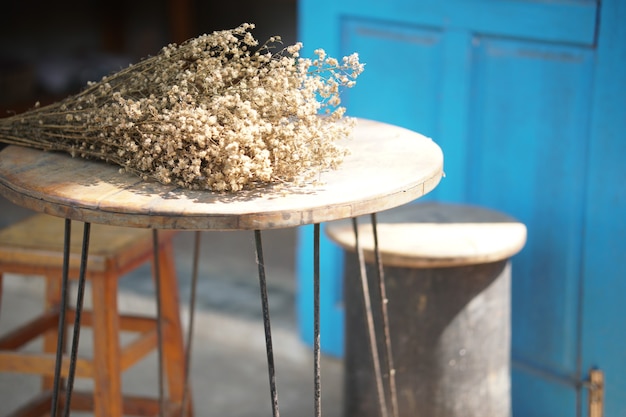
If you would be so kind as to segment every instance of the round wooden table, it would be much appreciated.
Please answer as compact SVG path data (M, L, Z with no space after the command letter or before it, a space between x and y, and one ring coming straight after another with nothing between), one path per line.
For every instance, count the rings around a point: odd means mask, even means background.
M230 194L220 194L203 191L192 191L173 186L143 181L137 177L119 173L117 167L98 162L75 158L62 154L10 146L0 153L0 192L9 200L24 207L57 216L87 222L111 224L120 226L193 230L251 230L290 227L352 217L380 211L407 203L431 191L438 183L442 175L443 157L440 148L431 140L415 132L374 121L360 120L353 134L343 143L351 152L337 170L319 173L320 185L276 189L269 187Z
M9 145L0 154L0 193L13 203L29 209L65 218L68 225L71 220L84 222L86 226L84 244L89 240L89 223L96 223L153 229L157 245L157 229L201 230L254 230L257 238L257 257L262 258L260 230L316 224L314 263L319 264L319 224L323 222L372 214L413 201L434 189L443 175L443 156L440 148L432 140L412 131L395 126L359 118L355 131L343 143L351 152L337 169L319 173L318 184L303 186L264 187L232 194L224 194L190 190L143 180L129 174L120 173L118 167L100 162L74 158L62 153L42 151ZM274 413L277 414L277 400L274 383L271 337L262 266L259 261L259 269L268 351L268 361ZM316 401L319 401L319 344L316 342ZM319 342L318 287L316 291L315 340ZM80 314L76 315L75 328L80 328ZM80 284L85 277L79 277L79 298L81 293ZM82 257L87 262L87 253Z

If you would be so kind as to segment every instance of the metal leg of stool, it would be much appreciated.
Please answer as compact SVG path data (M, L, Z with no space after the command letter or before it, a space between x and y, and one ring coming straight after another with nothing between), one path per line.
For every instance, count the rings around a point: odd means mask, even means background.
M363 252L359 242L358 231L358 223L356 218L352 218L353 228L355 236L355 246L357 257L359 262L361 283L364 301L367 325L374 370L379 401L381 417L388 417L388 410L380 363L380 358L377 345L376 334L368 282L365 262Z
M263 316L265 333L268 370L273 416L279 417L279 410L278 397L276 385L275 370L272 342L270 320L268 297L264 264L262 247L261 230L255 230L256 259L258 267Z
M320 335L320 224L316 223L314 226L314 308L314 387L315 417L321 417L321 377L320 354L321 350Z
M153 271L155 284L157 319L157 353L158 385L159 417L164 417L165 404L163 373L163 328L162 317L161 294L161 286L160 273L158 233L157 229L153 229Z
M63 416L68 417L71 406L71 397L73 389L74 380L78 350L81 326L80 325L82 313L85 283L85 279L90 237L90 223L84 223L84 228L79 276L76 305L75 308L76 313L73 331L72 344L70 354L70 365L68 374L65 405Z
M65 319L67 307L68 287L71 229L71 219L65 219L64 234L63 264L62 271L62 286L61 301L59 317L56 355L51 406L51 417L57 417L59 390L60 392L61 371L64 349L65 323Z
M377 273L377 279L379 287L380 300L383 330L385 341L386 354L389 383L389 392L392 416L397 417L399 415L395 373L395 368L393 358L388 311L388 300L386 292L386 286L382 261L378 243L377 224L377 218L376 213L371 213L371 220L373 232L374 246L375 262Z

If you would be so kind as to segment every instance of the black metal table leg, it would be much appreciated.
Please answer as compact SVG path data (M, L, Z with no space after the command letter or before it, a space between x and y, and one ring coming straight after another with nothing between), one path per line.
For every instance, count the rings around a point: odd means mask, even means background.
M314 399L315 405L314 409L315 413L315 417L321 417L321 377L320 354L321 350L320 331L320 224L316 223L314 226Z
M395 373L396 373L393 359L388 310L388 301L381 254L378 242L377 223L377 218L376 213L371 213L371 220L373 232L375 261L381 305L383 332L385 341L386 355L388 374L389 395L391 404L391 416L396 417L399 415Z
M72 344L70 354L70 359L66 390L65 391L66 396L63 414L65 417L69 416L71 405L71 399L73 388L80 335L83 304L87 261L88 257L90 233L90 223L84 223L84 227L77 295L76 305L75 308L76 312L73 330ZM65 320L67 307L69 274L70 240L71 234L71 220L66 219L65 225L63 273L62 282L61 307L59 319L57 347L51 409L51 416L56 417L58 410L63 353L65 330Z
M65 327L65 322L68 296L69 266L70 253L71 233L71 219L65 219L64 234L63 264L62 277L62 283L61 302L59 316L56 354L51 407L50 417L56 417L58 408L58 402L61 380L61 370L64 351Z
M261 231L255 229L256 259L258 267L264 326L265 330L266 347L270 388L273 416L279 417L279 412L278 395L276 386L275 369L271 332L269 307L265 271L262 246Z
M380 297L380 303L385 353L385 362L388 380L388 392L384 389L386 388L382 370L383 363L378 350L377 334L372 305L372 301L363 250L359 242L358 223L356 218L352 219L355 241L355 249L359 265L361 286L362 290L367 328L367 333L370 345L381 417L388 417L391 412L391 417L398 417L399 412L395 373L388 312L388 300L382 259L378 242L377 223L376 213L371 213L371 223L373 230L375 267L378 289L377 293ZM391 404L391 409L388 408L388 400Z
M388 410L386 397L384 387L377 342L376 337L376 333L371 302L371 298L367 276L366 267L363 252L359 242L358 225L357 219L353 218L352 220L355 237L355 247L360 269L360 274L363 297L365 308L366 320L368 327L368 333L375 375L376 384L379 401L381 417L388 417Z
M74 381L80 334L85 284L86 271L89 247L90 233L91 223L84 223L82 248L77 295L77 299L75 308L76 312L75 320L73 330L72 345L70 355L70 366L68 376L66 394L66 400L64 410L64 417L68 417L70 412L71 404L71 397L73 390Z

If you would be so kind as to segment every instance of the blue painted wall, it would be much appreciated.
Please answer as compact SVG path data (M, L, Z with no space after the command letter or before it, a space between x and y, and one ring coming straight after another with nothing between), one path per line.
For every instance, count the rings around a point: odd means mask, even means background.
M344 96L349 115L371 118L410 128L433 138L444 150L446 179L426 199L480 204L509 213L528 226L528 244L513 262L513 402L515 416L586 416L586 394L581 385L591 367L599 367L606 373L606 416L626 416L626 301L626 268L621 260L626 254L626 98L626 2L615 0L526 1L522 0L386 0L299 0L299 37L308 53L320 46L336 57L358 51L367 67L355 87ZM341 356L343 345L343 312L341 306L341 252L326 239L322 244L322 346L325 353ZM313 236L310 228L301 228L298 262L298 305L302 338L310 343L312 336L312 279L308 249Z

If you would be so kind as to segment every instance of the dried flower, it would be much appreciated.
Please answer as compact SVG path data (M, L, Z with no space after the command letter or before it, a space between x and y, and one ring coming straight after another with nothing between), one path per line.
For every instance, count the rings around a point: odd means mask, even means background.
M0 141L47 150L65 151L74 156L102 160L119 165L126 171L167 184L172 183L186 188L233 192L267 183L307 181L322 170L333 169L340 163L347 152L336 142L349 134L354 125L354 119L345 116L345 108L341 107L340 88L353 86L363 67L355 53L339 62L318 48L315 60L300 57L301 43L278 49L280 38L274 36L261 46L251 33L252 24L243 24L235 29L214 32L191 39L179 45L167 45L160 53L87 85L84 90L59 102L0 120Z

